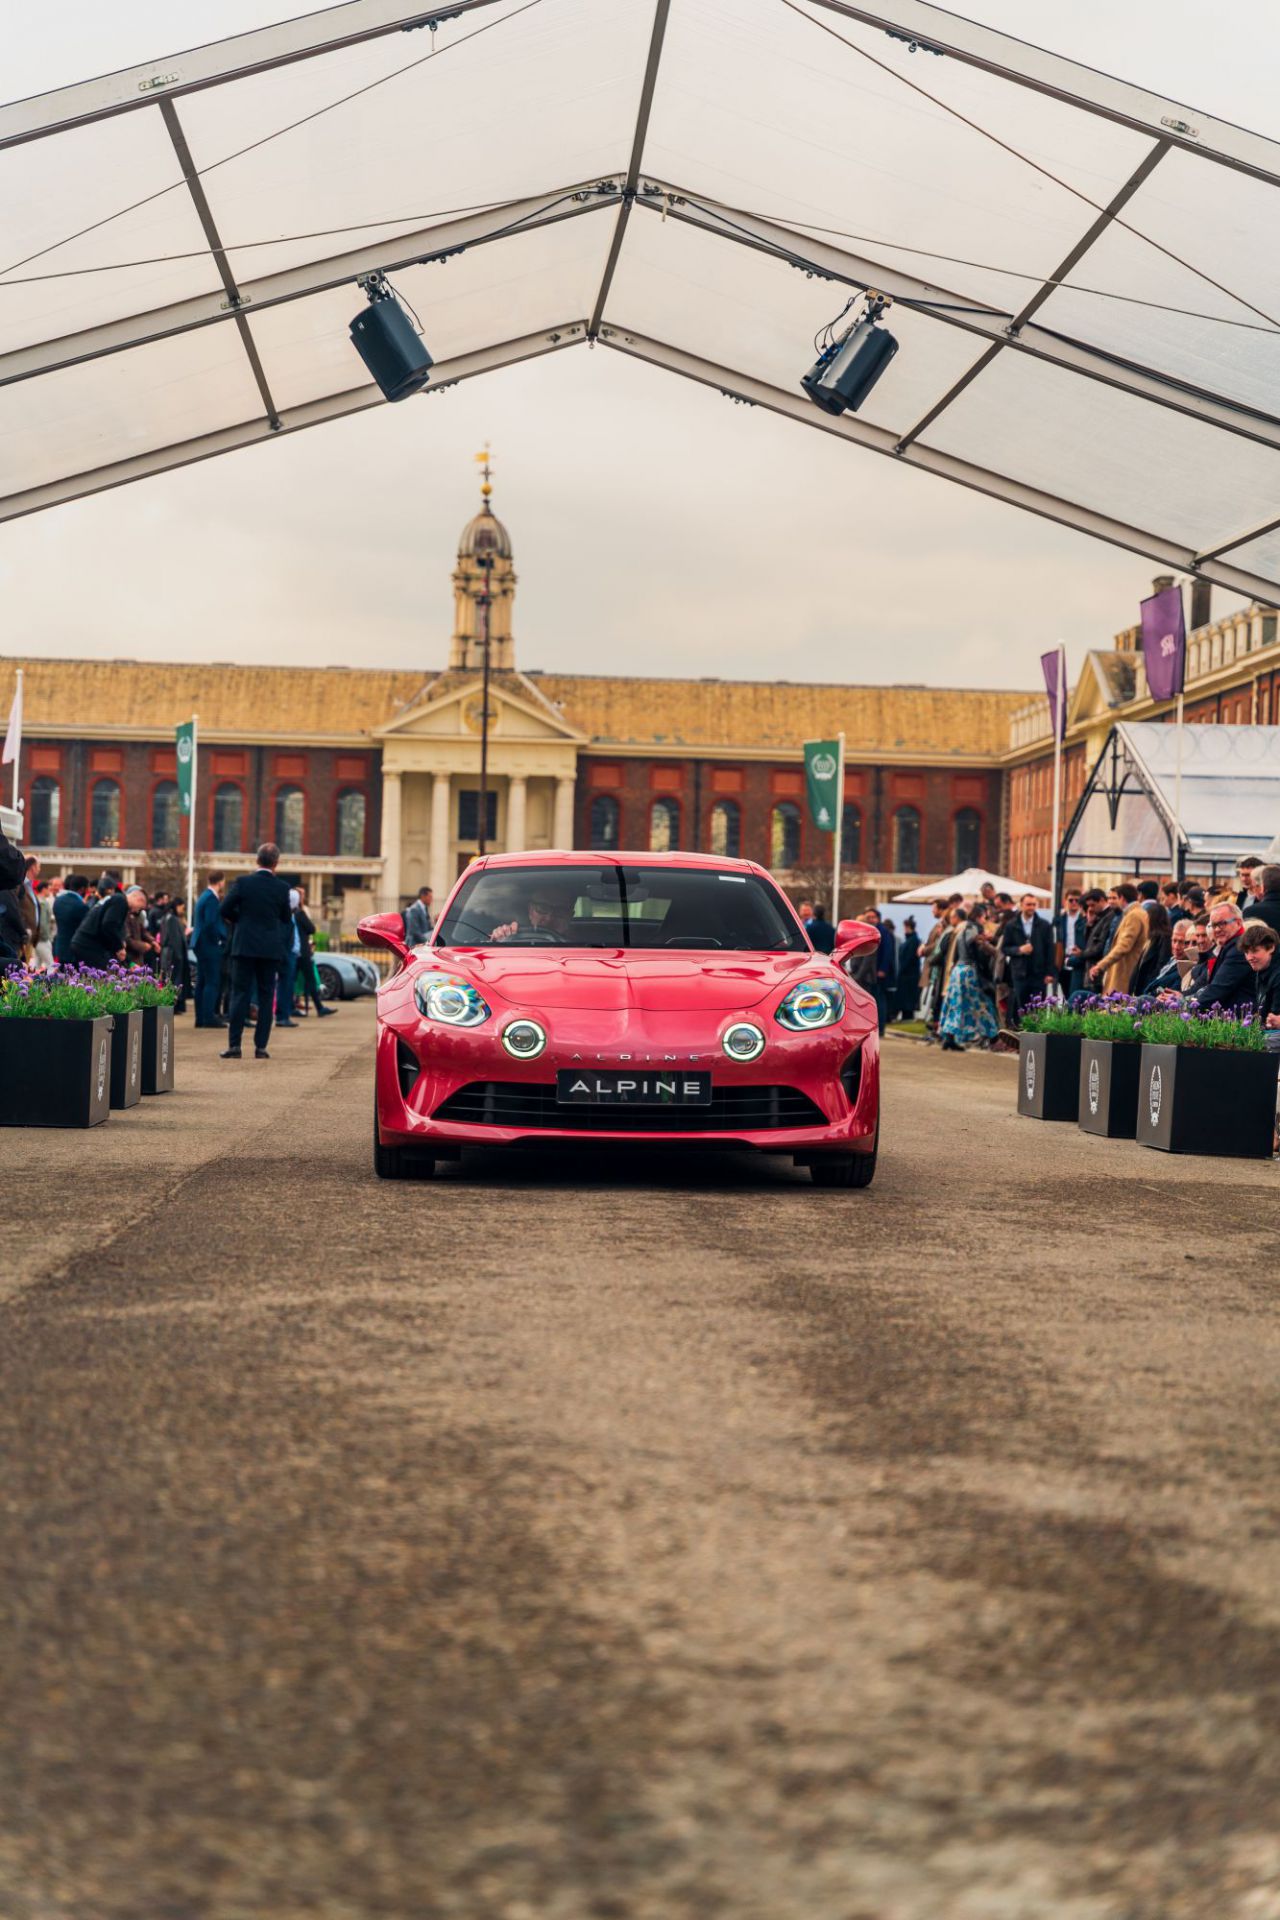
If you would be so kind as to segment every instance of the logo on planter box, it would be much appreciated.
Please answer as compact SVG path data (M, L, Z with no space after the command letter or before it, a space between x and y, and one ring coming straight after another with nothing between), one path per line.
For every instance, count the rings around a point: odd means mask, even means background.
M1159 1124L1162 1102L1162 1072L1159 1064L1152 1067L1149 1085L1149 1111L1150 1123L1153 1130L1157 1128Z
M160 1072L161 1078L167 1074L169 1062L170 1034L170 1024L166 1021L161 1024Z
M1088 1097L1090 1114L1096 1116L1099 1108L1100 1090L1100 1072L1098 1059L1095 1055L1090 1061L1088 1079Z
M1029 1048L1026 1053L1025 1060L1025 1084L1027 1097L1029 1101L1034 1099L1036 1081L1036 1056L1033 1050Z
M105 1034L100 1042L97 1077L97 1102L101 1102L105 1096L108 1062L108 1041Z
M131 1036L129 1074L129 1085L131 1090L138 1085L140 1073L140 1054L141 1032L140 1025L135 1024Z

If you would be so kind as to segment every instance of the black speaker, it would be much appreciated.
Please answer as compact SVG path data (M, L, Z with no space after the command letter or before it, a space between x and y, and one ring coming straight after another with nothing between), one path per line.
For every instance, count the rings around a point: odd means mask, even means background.
M847 409L858 410L898 349L899 342L885 329L866 317L857 322L834 348L828 349L800 383L817 406L830 413L841 414Z
M372 377L388 401L399 401L421 390L428 382L432 360L423 340L399 302L392 296L384 295L375 299L351 321L350 332L353 343Z

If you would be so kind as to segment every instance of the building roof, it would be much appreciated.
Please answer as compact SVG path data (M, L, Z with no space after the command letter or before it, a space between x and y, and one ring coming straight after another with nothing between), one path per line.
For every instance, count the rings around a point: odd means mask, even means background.
M543 673L519 677L529 695L543 699L595 745L677 751L740 747L794 751L803 740L845 732L848 755L882 752L996 760L1006 748L1010 716L1029 699L1026 692L750 681L659 679ZM424 675L420 670L56 659L0 659L0 714L8 710L17 666L24 667L24 721L28 732L128 733L164 737L194 712L205 736L302 742L320 739L363 740L426 691L475 674Z
M1175 837L1181 839L1191 873L1231 867L1243 854L1265 855L1280 820L1280 726L1188 724L1181 730L1181 781L1178 774L1179 730L1161 722L1121 722L1113 727L1069 825L1064 863L1070 869L1155 875L1175 871Z

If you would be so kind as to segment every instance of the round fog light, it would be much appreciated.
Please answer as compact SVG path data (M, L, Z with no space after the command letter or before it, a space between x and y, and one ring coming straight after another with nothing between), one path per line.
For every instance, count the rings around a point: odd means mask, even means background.
M545 1049L547 1038L545 1031L538 1022L528 1019L520 1019L510 1023L501 1034L502 1044L511 1056L520 1059L535 1059Z
M741 1023L728 1028L722 1039L722 1048L728 1058L738 1061L749 1061L754 1059L763 1051L765 1044L765 1034L753 1024Z

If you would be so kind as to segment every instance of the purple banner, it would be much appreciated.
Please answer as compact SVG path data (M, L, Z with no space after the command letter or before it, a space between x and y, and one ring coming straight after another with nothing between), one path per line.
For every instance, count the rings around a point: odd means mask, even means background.
M1041 663L1050 708L1051 730L1056 720L1056 737L1060 739L1065 737L1068 693L1065 670L1064 650L1060 647L1041 656Z
M1174 698L1183 690L1184 681L1186 642L1182 590L1175 585L1141 601L1141 635L1148 688L1152 698L1158 701Z

